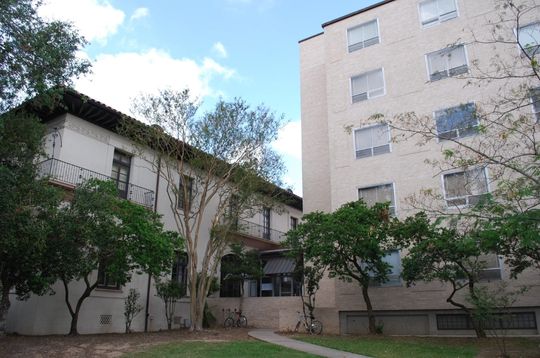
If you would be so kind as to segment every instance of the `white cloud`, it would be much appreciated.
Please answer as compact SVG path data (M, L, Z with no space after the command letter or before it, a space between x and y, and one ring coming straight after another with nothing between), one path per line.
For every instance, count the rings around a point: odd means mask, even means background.
M223 58L227 58L228 56L227 50L221 42L217 42L213 45L212 49L217 55Z
M50 20L59 20L71 22L79 29L81 34L89 41L96 41L101 44L105 44L108 37L116 33L119 26L123 23L125 16L124 12L114 7L106 0L46 0L43 5L39 8L39 15Z
M133 13L130 18L130 21L132 21L143 18L149 15L149 9L144 7L139 7L141 8L137 8Z
M112 107L125 113L129 113L131 99L142 93L154 93L159 89L167 88L180 89L189 88L194 96L201 98L216 95L210 85L211 78L220 77L227 79L234 75L234 70L225 67L211 59L206 58L200 63L188 58L177 59L172 57L165 51L154 49L141 53L133 52L129 53L107 54L99 55L93 63L92 74L76 82L76 89Z
M277 140L273 144L274 148L283 155L288 155L297 160L301 160L301 123L298 121L294 122L290 122L280 129L279 131Z

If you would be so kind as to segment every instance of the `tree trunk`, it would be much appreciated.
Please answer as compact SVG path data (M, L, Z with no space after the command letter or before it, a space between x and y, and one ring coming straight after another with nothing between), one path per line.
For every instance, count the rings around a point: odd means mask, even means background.
M66 280L62 280L64 286L65 292L65 301L72 319L71 318L70 330L68 335L73 336L78 335L77 325L79 313L81 308L82 304L87 297L89 297L94 288L97 286L97 281L92 285L89 284L87 277L83 277L86 285L86 289L78 300L74 311L69 300L69 292L68 283Z
M373 310L370 298L368 292L368 286L363 284L362 287L362 293L366 306L368 316L369 326L369 330L370 334L377 334L376 327L376 318L373 312Z
M9 286L7 285L2 285L1 287L2 289L0 301L0 336L4 334L6 325L7 315L10 307L9 292Z

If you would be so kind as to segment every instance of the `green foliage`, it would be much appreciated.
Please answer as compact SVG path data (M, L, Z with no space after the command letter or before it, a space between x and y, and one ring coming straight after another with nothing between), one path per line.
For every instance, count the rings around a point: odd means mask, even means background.
M68 292L68 282L82 279L87 287L78 300L75 310L66 298L66 303L72 317L72 334L76 334L76 322L80 306L98 284L98 279L93 273L100 268L109 279L122 285L129 281L133 272L145 272L157 276L169 270L174 256L174 249L181 242L179 237L174 233L164 231L159 215L131 202L119 198L115 182L91 179L76 188L72 201L61 208L55 221L55 234L49 241L50 272L64 282L64 287Z
M258 252L255 250L246 251L244 243L233 243L229 246L231 251L230 254L234 255L234 260L222 260L221 272L227 272L226 278L224 276L224 281L239 282L241 290L241 297L243 296L244 282L249 279L259 280L263 275L263 271Z
M140 294L137 290L133 288L129 290L128 296L124 299L124 313L126 328L126 333L131 333L131 326L133 319L143 310L143 306L138 303L139 297L140 299Z
M156 286L157 296L163 300L165 308L165 312L168 328L170 331L172 328L172 324L174 316L176 303L177 301L186 295L186 286L179 283L179 282L171 280L160 281L158 280L155 285Z
M18 104L26 97L37 95L54 86L71 84L71 79L87 72L90 65L88 61L79 58L75 54L87 43L71 24L59 21L47 22L40 18L36 13L41 1L23 0L3 0L0 4L0 113L7 111Z

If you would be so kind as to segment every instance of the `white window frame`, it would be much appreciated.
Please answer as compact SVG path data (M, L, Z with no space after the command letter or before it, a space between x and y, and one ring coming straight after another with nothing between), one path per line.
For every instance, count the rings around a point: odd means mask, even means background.
M396 280L389 280L383 283L381 283L373 281L372 287L399 287L403 285L401 277L401 274L403 269L402 262L401 253L399 249L390 249L392 250L387 250L386 253L385 257L390 255L394 252L396 252L399 258L399 274Z
M417 4L419 20L420 26L423 28L427 28L438 25L439 24L459 17L460 15L457 1L455 0L450 0L453 1L455 6L456 16L446 19L441 20L440 17L440 13L438 16L438 20L427 24L423 24L422 21L421 5L428 2L434 0L424 0L422 1L421 1Z
M471 197L475 197L491 193L489 174L487 167L474 167L467 170L454 170L442 173L440 178L443 195L447 209L455 209L466 208L471 206L469 199ZM445 182L444 180L445 176L460 173L465 173L468 171L476 170L474 169L483 169L486 182L486 186L487 190L485 193L468 195L457 197L448 197L446 191ZM462 199L463 197L465 200L465 204L461 205L449 205L447 201L452 200Z
M475 111L476 109L476 103L471 101L467 103L456 106L454 106L443 108L433 112L432 116L435 122L435 129L437 133L437 141L439 142L448 140L465 138L473 136L478 134L478 132L474 133L475 134L470 134L463 136L460 135L459 128L454 130L456 130L458 134L456 137L450 139L442 137L439 136L439 132L437 126L437 120L436 113L442 111L448 110L459 107L463 105L473 104L475 107ZM478 127L480 123L478 119L477 118L477 123L474 127Z
M392 152L391 137L391 129L388 123L376 123L378 124L374 124L363 127L354 128L352 132L353 138L353 151L355 159L358 160L372 157L380 155L387 154ZM356 131L365 130L380 126L384 126L385 124L388 129L388 141L389 151L384 153L374 154L373 152L373 148L375 147L371 147L371 154L370 156L358 158L356 154L357 150L356 139L356 134L355 136Z
M536 87L531 90L533 93L537 93L538 95L538 100L537 104L538 108L535 108L534 95L535 94L531 94L530 99L532 110L533 116L535 120L536 123L540 123L540 87Z
M349 87L350 99L352 104L359 103L386 95L386 85L384 68L383 67L368 71L352 76L350 76L349 81ZM382 89L383 91L380 95L371 96L368 94L374 90L368 90L367 94L367 98L364 100L354 101L353 88L353 79L362 76L370 74L370 73L379 71L380 70L382 74L383 85Z
M454 77L462 74L469 73L470 68L469 63L469 58L467 48L464 44L458 44L453 46L442 49L425 54L424 57L426 65L427 77L428 82L434 82L445 79L445 78ZM459 47L462 46L464 50L465 56L465 65L467 68L467 72L459 73L455 75L450 75L450 68L448 68L448 62L446 71L448 76L433 80L431 77L432 74L430 70L430 66L429 55L437 54L440 53L453 50L455 48Z
M526 56L524 52L525 51L521 49L521 45L519 43L518 38L519 30L522 28L529 27L527 26L538 25L540 28L540 21L533 21L535 22L528 23L518 28L514 28L514 35L516 36L516 40L517 44L516 45L518 49L520 56ZM536 50L534 57L536 57L540 56L540 47ZM540 42L539 41L539 46L540 46Z
M393 217L397 217L398 208L397 201L396 191L396 187L394 182L382 182L384 183L379 183L371 185L365 186L358 186L356 189L356 193L357 199L360 199L359 191L361 190L374 188L377 187L389 185L392 185L392 190L394 206L390 205L389 207L390 211L392 211L391 209L393 208L393 213L391 212L391 216Z
M346 34L347 53L352 53L377 44L381 44L382 43L381 39L380 28L379 20L380 19L376 18L373 20L366 21L360 24L347 28ZM377 27L377 34L378 42L367 46L363 45L362 47L351 50L350 51L350 47L360 43L352 44L354 45L349 45L349 31L363 26L369 23L374 22L372 21L376 21ZM365 41L362 42L365 43Z

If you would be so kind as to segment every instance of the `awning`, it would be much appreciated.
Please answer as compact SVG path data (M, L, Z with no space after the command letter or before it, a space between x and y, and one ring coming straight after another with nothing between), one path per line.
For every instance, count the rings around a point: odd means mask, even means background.
M293 273L295 266L295 261L293 258L283 257L275 257L273 258L269 258L264 268L264 275Z

